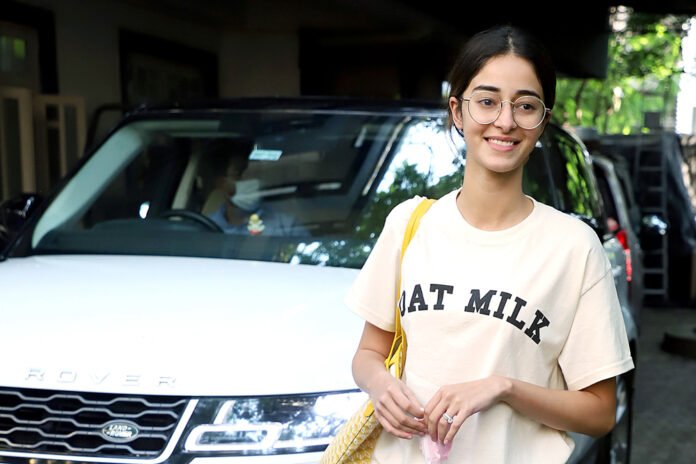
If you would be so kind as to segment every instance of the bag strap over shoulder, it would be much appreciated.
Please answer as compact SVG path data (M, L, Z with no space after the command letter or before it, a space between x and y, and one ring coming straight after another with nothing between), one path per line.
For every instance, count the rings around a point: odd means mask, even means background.
M406 343L405 333L401 324L400 310L398 304L400 298L401 288L401 279L399 278L397 289L395 312L395 333L391 348L389 357L385 360L385 365L388 370L394 367L394 375L399 379L401 376L405 361ZM400 263L402 261L406 250L409 245L412 238L415 234L422 218L435 201L434 199L424 198L417 206L412 213L406 227L402 243Z
M424 198L417 206L412 213L406 227L402 243L401 252L401 261L412 238L415 234L418 228L423 215L425 214L435 201L434 199Z

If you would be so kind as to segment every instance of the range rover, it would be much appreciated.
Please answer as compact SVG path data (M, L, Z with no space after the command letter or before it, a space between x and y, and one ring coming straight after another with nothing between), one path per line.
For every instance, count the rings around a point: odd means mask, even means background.
M353 382L349 366L364 323L342 306L343 296L374 245L389 209L415 194L437 198L460 186L467 148L446 127L444 104L400 101L379 102L348 99L259 99L143 108L130 112L44 200L31 193L7 202L2 209L7 234L1 246L0 279L3 313L0 379L0 463L114 463L155 464L314 463L340 426L365 399ZM527 194L590 223L603 240L614 269L629 334L635 349L635 331L625 296L625 263L622 245L609 233L587 153L580 142L561 127L549 124L527 166L524 183ZM618 379L618 427L601 442L573 433L576 445L571 462L598 458L620 462L629 450L632 377Z

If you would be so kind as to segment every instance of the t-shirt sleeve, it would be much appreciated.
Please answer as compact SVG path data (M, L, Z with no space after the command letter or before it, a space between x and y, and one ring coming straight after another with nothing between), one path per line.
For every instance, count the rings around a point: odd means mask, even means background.
M559 358L559 362L569 390L580 390L600 381L610 378L631 370L634 366L628 343L628 339L613 277L611 265L601 244L597 239L595 246L588 253L581 292L574 319L567 339Z
M401 203L392 209L386 218L384 227L376 243L364 265L346 295L344 300L348 308L368 322L386 331L395 332L395 313L397 286L400 278L400 258L403 236L410 216L418 204L421 197L415 197Z

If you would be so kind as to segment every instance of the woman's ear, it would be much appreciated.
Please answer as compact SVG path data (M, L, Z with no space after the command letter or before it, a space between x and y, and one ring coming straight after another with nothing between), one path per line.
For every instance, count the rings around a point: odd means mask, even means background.
M552 113L550 109L546 114L542 123L541 126L542 129L540 133L544 133L543 132L548 124L550 122Z
M463 136L463 126L461 106L461 100L455 97L450 97L448 102L449 104L449 108L453 123L458 133Z

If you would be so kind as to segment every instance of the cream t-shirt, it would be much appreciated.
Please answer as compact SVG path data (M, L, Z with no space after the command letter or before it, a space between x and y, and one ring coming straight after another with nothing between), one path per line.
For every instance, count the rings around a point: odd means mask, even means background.
M533 212L519 224L501 231L483 231L468 224L457 209L455 191L438 200L424 216L399 268L400 249L407 221L421 198L417 196L396 206L388 216L381 235L345 299L348 307L367 321L387 331L393 331L396 288L400 271L402 282L399 306L408 344L403 380L425 406L440 386L480 379L496 373L548 388L578 390L634 368L609 261L595 232L581 221L534 200ZM454 439L448 462L460 464L564 463L573 449L573 441L564 433L524 417L502 402L467 419ZM378 441L372 462L387 464L424 462L418 437L406 441L383 431Z

